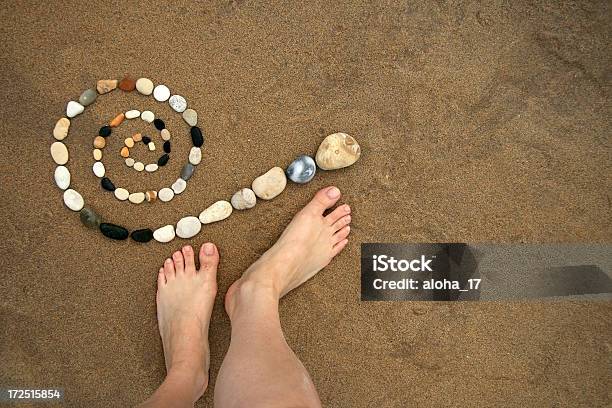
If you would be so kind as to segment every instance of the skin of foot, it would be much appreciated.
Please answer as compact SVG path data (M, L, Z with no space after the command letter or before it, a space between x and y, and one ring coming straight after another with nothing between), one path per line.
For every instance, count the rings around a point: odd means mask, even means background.
M187 384L194 402L201 397L207 387L210 360L208 338L209 325L217 289L216 277L219 254L214 244L206 243L200 248L199 255L200 269L196 270L194 250L191 246L186 246L172 255L172 259L166 259L158 274L157 313L159 329L162 340L168 378L174 378Z
M351 208L345 204L339 206L325 216L324 212L334 206L340 198L341 192L335 187L327 187L317 192L314 198L297 214L286 228L276 243L255 262L229 289L226 295L225 302L226 311L231 318L236 305L236 294L246 286L256 286L269 289L273 294L278 299L305 282L330 263L333 258L344 249L348 242L347 238L350 232Z

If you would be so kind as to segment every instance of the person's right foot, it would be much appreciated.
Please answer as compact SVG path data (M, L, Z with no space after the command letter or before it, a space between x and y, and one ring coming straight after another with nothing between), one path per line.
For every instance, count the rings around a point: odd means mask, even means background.
M247 281L272 289L275 295L279 298L311 278L319 271L329 264L333 257L337 255L347 244L350 230L349 224L351 220L350 207L346 204L340 206L327 215L323 216L324 211L332 207L340 198L340 191L335 187L328 187L317 192L315 196L292 220L276 243L237 280L229 289L226 295L225 305L230 319L235 306L235 294Z

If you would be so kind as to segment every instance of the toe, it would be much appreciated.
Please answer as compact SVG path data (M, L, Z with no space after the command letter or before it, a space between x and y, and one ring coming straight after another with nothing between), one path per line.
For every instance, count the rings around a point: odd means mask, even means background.
M186 246L182 248L182 253L184 260L185 268L185 272L189 274L191 274L195 273L195 262L193 248L189 245Z
M167 281L171 280L175 278L175 270L173 260L169 258L165 260L164 267L164 273Z
M329 224L329 225L333 225L335 223L344 216L345 216L350 213L351 210L349 205L345 204L344 204L335 209L329 214L325 217Z
M217 267L219 260L219 254L218 250L214 244L209 242L202 245L199 255L200 265L200 272L205 274L216 280Z
M327 209L332 207L339 199L341 195L340 191L337 187L328 187L318 191L315 196L305 208L305 210L320 214L321 214Z
M351 226L347 225L346 226L342 228L334 234L332 238L333 242L333 244L336 244L342 241L346 238L347 238L350 232L350 227Z
M160 268L158 275L157 284L158 282L158 289L159 289L164 286L165 286L166 282L166 276L165 278L164 268Z
M332 257L334 257L344 249L348 242L348 239L344 238L346 239L344 239L336 244L333 248L332 253Z
M180 251L176 251L172 256L174 263L174 267L176 271L176 274L179 275L183 273L184 271L184 261L182 253Z
M342 217L335 222L332 227L333 231L336 232L340 230L349 224L350 224L351 220L351 215L344 215L346 216Z

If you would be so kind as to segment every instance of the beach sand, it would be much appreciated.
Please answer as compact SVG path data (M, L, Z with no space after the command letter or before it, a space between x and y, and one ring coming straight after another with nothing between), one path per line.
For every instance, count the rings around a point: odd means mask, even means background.
M154 392L165 372L155 313L155 276L163 260L182 245L214 241L220 249L219 293L210 331L211 385L198 406L211 406L215 380L230 339L230 326L221 303L228 286L275 241L294 213L325 185L338 185L354 212L349 246L323 272L281 301L281 316L287 340L309 370L326 407L483 406L609 406L612 356L612 303L603 302L468 303L360 302L360 242L607 242L611 241L610 62L611 12L609 2L429 2L212 2L205 6L182 0L158 6L97 1L89 2L13 2L2 7L0 154L2 209L0 303L0 386L65 388L67 407L102 407L135 404ZM166 122L174 141L170 164L153 175L143 175L126 168L118 154L124 138L139 130L158 134L139 120L123 124L110 139L103 159L115 182L133 190L170 186L186 159L190 145L186 123L164 103L118 90L101 97L73 122L67 142L74 187L106 218L131 229L165 225L199 212L216 200L227 198L273 166L287 166L298 154L314 154L325 135L343 130L360 142L363 154L358 164L340 171L322 172L308 185L289 184L283 195L207 227L193 239L159 243L114 242L81 225L78 215L65 208L53 178L54 165L49 154L53 128L68 102L103 78L121 78L125 73L167 84L197 110L206 139L203 160L184 192L170 203L132 205L102 192L92 171L91 141L100 126L122 111L151 109ZM150 162L160 156L137 146L132 154Z

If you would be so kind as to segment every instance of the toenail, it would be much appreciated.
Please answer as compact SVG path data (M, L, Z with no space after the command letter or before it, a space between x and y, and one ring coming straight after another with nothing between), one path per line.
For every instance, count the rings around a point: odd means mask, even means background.
M344 208L345 212L349 212L350 211L350 207L347 205L345 205Z
M351 219L351 216L349 215L345 217L345 222L346 224L350 223Z
M183 247L183 250L187 252L190 252L191 251L191 247L190 246L187 246Z
M339 197L340 193L339 189L335 187L330 187L332 188L328 189L327 194L329 198L334 199L338 197Z
M165 264L169 264L172 263L172 260L168 258L165 262L167 263Z
M214 254L214 247L212 243L205 243L204 246L204 253L209 256Z

